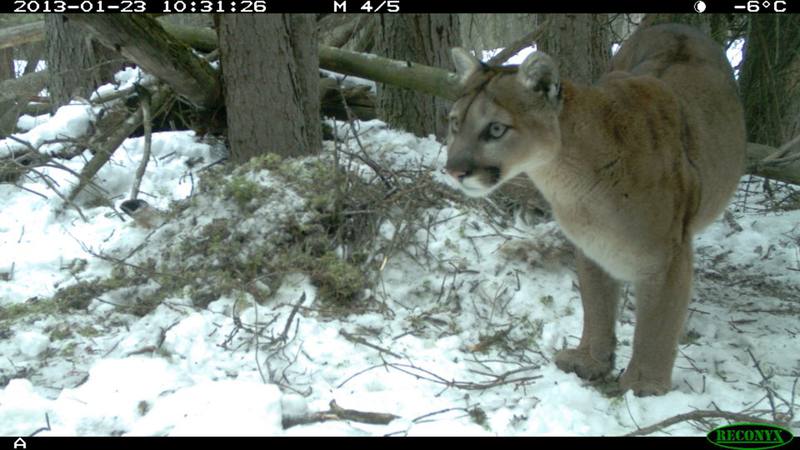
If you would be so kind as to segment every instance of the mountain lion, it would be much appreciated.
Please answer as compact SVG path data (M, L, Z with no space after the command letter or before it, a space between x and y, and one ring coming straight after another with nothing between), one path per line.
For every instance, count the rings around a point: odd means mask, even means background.
M730 64L718 44L691 27L671 24L650 27L635 32L611 60L611 71L590 87L562 80L552 58L541 52L534 52L518 67L494 67L483 64L461 48L452 51L463 93L451 109L446 170L468 196L484 196L522 172L528 175L550 204L560 227L577 248L577 268L584 314L582 336L578 348L562 350L555 357L557 367L586 379L598 379L614 368L615 326L620 282L631 282L636 296L636 323L631 360L620 380L620 387L640 395L661 395L672 388L671 374L691 295L693 257L692 236L722 213L742 174L746 141L743 112Z

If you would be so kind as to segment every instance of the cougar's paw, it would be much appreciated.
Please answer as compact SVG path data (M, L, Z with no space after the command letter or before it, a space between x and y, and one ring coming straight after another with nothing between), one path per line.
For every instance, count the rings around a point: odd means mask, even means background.
M645 377L642 372L629 366L622 375L619 382L622 392L629 390L633 391L635 395L639 397L664 395L671 390L672 386L670 377Z
M558 352L555 358L555 363L558 368L565 372L577 374L581 378L588 380L593 380L601 378L610 372L613 367L614 355L613 353L604 361L595 360L587 349L577 348L575 349L566 349Z

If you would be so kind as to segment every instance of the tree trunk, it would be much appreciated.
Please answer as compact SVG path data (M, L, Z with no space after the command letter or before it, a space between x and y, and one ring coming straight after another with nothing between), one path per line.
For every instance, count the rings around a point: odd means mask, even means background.
M536 14L459 14L459 21L460 31L463 47L474 51L480 58L484 51L505 47L534 29L537 23Z
M764 14L750 16L750 28L743 55L744 61L740 79L740 83L747 122L748 140L777 147L793 138L798 132L798 115L800 107L800 59L797 55L797 50L800 46L800 15L776 15Z
M49 14L45 16L46 50L46 58L50 76L48 88L50 94L52 109L69 102L71 98L77 96L87 98L96 87L104 83L111 77L113 69L110 60L115 54L111 51L94 44L83 28L68 20L62 14Z
M550 32L538 44L538 48L554 57L558 64L562 77L579 83L590 84L595 81L607 71L611 53L610 19L607 14L550 14L541 17L541 21L548 20Z
M405 14L403 15L383 15L379 30L378 44L381 48L381 54L393 59L411 61L452 71L453 67L450 58L450 48L459 45L460 40L459 35L458 16L451 14ZM420 136L434 134L439 138L446 137L448 116L450 105L440 99L387 85L381 84L378 88L378 115L386 122L394 127L401 128Z
M227 111L228 137L234 161L243 162L254 156L271 152L286 156L300 156L318 153L321 146L321 127L319 117L319 65L314 15L295 14L241 15L221 15L220 26L220 43L222 67L225 81L225 100Z
M0 50L0 81L15 78L15 74L14 59L13 49L8 48Z
M47 80L47 71L42 71L23 76L19 78L6 80L0 83L0 137L4 137L13 133L16 129L17 119L24 106L28 103L30 97L34 96L44 88Z

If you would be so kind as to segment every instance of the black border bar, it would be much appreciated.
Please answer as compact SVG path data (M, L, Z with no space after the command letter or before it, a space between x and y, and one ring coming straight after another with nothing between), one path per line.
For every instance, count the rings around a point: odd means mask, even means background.
M95 13L99 12L156 13L198 13L202 12L225 13L352 13L581 13L685 13L694 14L700 11L704 14L723 13L785 13L800 12L800 0L559 0L239 0L1 0L2 13Z
M649 450L674 449L720 450L703 437L539 437L519 438L463 437L446 436L421 438L412 437L389 439L382 438L380 443L376 442L376 438L328 437L145 437L23 437L24 446L16 438L0 438L0 448L10 450L18 449L23 450L37 450L77 448L81 450L113 450L144 449L148 450L194 448L233 449L255 449L259 450L281 448L276 446L295 446L308 444L318 446L327 446L331 444L351 450L367 449L374 450L376 444L380 444L382 450L402 449L407 450L409 444L428 445L442 445L446 439L448 446L455 448L467 448L474 445L493 447L499 445L511 449L518 448L528 450L541 444L543 449L556 448L562 446L592 449L606 449L645 448ZM793 447L791 442L786 449Z

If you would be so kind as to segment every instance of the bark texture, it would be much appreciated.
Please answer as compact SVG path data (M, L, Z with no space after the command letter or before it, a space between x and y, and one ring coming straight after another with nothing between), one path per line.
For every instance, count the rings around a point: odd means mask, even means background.
M285 156L299 156L317 153L321 146L321 129L319 117L319 63L316 36L316 25L313 15L293 14L247 15L222 15L220 22L220 41L222 65L225 83L225 100L227 111L228 135L232 157L239 163L264 153L275 153Z
M72 97L79 97L88 98L92 91L111 77L113 69L109 60L113 57L114 53L94 43L91 38L81 26L67 19L62 14L47 14L45 18L45 35L46 59L50 77L48 84L52 108L56 108L69 102Z
M573 81L585 84L589 84L595 81L607 71L611 53L610 19L607 14L549 14L540 18L541 21L548 20L550 30L540 42L538 48L554 57L558 63L560 72L562 76Z
M744 53L744 62L740 78L740 84L747 122L749 141L777 147L790 140L800 132L799 122L800 106L800 58L797 53L800 46L800 15L782 15L760 14L750 16L750 27Z
M457 14L403 14L403 15L382 15L378 36L379 53L393 59L402 60L453 70L450 58L450 48L460 45L460 34ZM404 129L419 136L434 134L440 139L446 137L448 116L450 104L437 98L383 84L378 85L379 117L392 126Z

